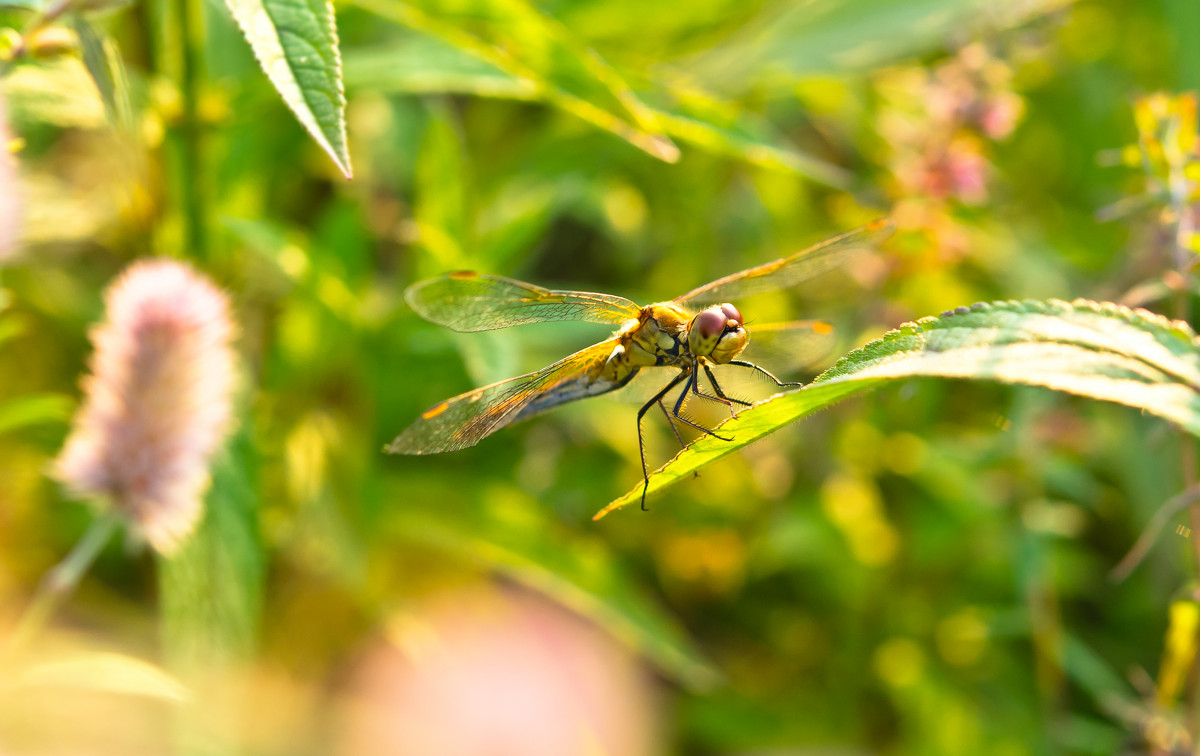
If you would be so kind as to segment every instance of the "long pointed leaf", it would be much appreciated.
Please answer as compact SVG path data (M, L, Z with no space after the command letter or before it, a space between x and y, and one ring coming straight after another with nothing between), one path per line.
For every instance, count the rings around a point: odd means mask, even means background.
M1200 342L1187 324L1167 320L1150 312L1081 300L1072 303L1053 300L979 304L908 324L843 357L834 367L801 390L773 396L720 425L719 432L733 442L703 436L650 476L649 495L653 495L705 465L730 454L783 427L851 395L897 380L919 377L959 378L1038 386L1135 407L1168 420L1195 435L1200 435ZM600 511L596 519L641 498L641 484Z
M323 149L327 152L348 179L352 174L345 129L345 104L338 41L332 5L328 0L226 0L226 5L238 24L271 82L300 122Z

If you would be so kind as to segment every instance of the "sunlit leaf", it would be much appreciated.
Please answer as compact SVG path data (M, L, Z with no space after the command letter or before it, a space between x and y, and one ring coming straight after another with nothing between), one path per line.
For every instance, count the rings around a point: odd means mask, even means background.
M387 92L430 93L439 92L522 100L539 100L555 106L564 106L564 101L534 79L511 74L501 66L441 40L419 36L390 46L347 52L345 62L347 87ZM733 157L754 165L803 175L831 186L846 188L851 183L849 173L841 168L795 149L737 107L729 107L730 116L719 121L679 102L673 106L644 105L664 134L708 152Z
M237 22L269 79L306 130L329 155L348 179L352 174L345 130L345 104L337 35L332 5L328 0L226 0L226 5Z
M459 93L477 96L524 100L535 99L540 89L531 81L513 76L482 59L470 55L439 39L422 35L383 47L347 51L344 58L345 82L348 89L363 89L384 92L425 93Z
M733 441L702 437L649 477L649 495L685 478L699 468L728 455L785 426L853 394L899 380L916 377L956 378L1038 386L1136 407L1173 422L1195 435L1200 435L1200 346L1189 326L1139 310L1081 300L1071 303L1054 300L981 304L910 323L843 357L835 366L802 390L777 395L752 407L719 426L719 432ZM642 498L641 484L600 511L596 519Z
M381 0L355 0L356 4L390 20L431 35L517 79L523 88L533 88L546 100L596 126L614 134L661 160L675 163L680 151L662 131L654 111L641 101L617 71L573 35L570 31L523 0L459 0L452 2Z
M68 396L57 394L34 394L15 398L0 403L0 433L10 432L45 423L65 423L70 417L76 403Z
M96 85L111 122L127 133L133 129L133 119L123 62L113 40L104 37L86 17L80 14L73 14L71 23L80 40L83 62Z
M1023 0L1011 3L994 3L984 0L818 0L799 4L772 4L727 44L702 53L684 66L700 83L725 91L740 91L763 84L781 84L801 76L849 71L865 71L911 56L953 45L985 29L1000 29L1014 26L1032 17L1070 4L1073 0Z
M179 702L186 701L190 697L187 688L161 668L141 660L115 653L83 653L52 661L42 662L21 671L0 685L0 691L10 694L40 688L88 690L125 695L133 695Z
M75 58L64 56L47 61L15 66L0 82L0 87L7 101L10 117L18 128L24 122L32 123L47 122L61 127L90 129L103 126L106 121L104 107L96 88L83 64Z
M851 174L840 167L781 144L761 133L755 133L749 129L749 119L742 115L736 125L720 125L689 115L659 110L660 121L667 133L679 140L714 153L728 155L762 167L796 173L837 188L848 188L851 182Z

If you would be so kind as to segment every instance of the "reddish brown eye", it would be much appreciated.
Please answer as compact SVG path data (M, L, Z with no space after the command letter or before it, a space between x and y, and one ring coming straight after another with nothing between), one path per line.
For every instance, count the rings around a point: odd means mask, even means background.
M741 313L733 304L726 303L721 306L721 310L727 319L735 321L739 326L744 322Z
M698 314L695 319L695 323L694 327L698 328L700 335L704 338L711 338L720 335L724 329L726 317L722 311L715 308L710 308Z

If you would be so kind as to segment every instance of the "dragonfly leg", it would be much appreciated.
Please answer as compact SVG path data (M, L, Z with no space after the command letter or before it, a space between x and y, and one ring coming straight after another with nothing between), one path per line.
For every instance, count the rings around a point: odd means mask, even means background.
M711 383L715 392L720 399L725 400L730 409L732 415L734 414L733 405L735 403L744 406L749 406L753 403L727 396L721 388L710 366L704 362L703 368ZM696 392L703 396L707 396L700 392Z
M712 436L723 441L731 441L732 437L724 437L705 427L694 422L681 414L684 401L690 390L693 390L696 382L696 374L693 370L688 373L688 382L675 404L673 410L673 414L675 418L696 429L707 435ZM706 395L698 394L703 397L708 398Z
M763 374L772 380L776 385L782 387L801 386L805 385L801 382L785 382L781 381L774 375L760 366L750 362L741 360L731 360L728 364L751 369Z
M684 390L684 396L690 391L694 394L704 399L720 403L730 408L732 414L732 403L716 385L715 380L713 383L718 395L708 394L701 390L699 378L699 370L702 363L698 360L693 360L691 372L693 376L688 385ZM708 371L708 365L704 364L705 371ZM709 372L710 380L713 374Z
M686 449L686 444L683 440L674 420L661 399L660 398L658 405L667 419L672 431L681 447L681 449ZM700 477L698 471L693 471L693 477L697 478Z
M661 398L657 403L666 418L673 433L682 449L687 447L681 436L673 418L667 409Z
M642 420L645 414L656 404L660 405L663 397L683 380L688 373L681 371L651 399L640 408L637 414L637 428L640 459L643 472L644 484L641 505L642 511L647 511L645 501L648 490L648 474L642 429ZM678 440L680 438L677 429L672 421L671 426ZM671 421L669 414L667 419Z

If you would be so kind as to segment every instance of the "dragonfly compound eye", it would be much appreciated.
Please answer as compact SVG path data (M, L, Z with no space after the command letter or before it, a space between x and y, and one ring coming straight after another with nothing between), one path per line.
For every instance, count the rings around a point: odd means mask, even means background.
M693 328L697 329L701 337L705 339L715 338L724 332L727 316L722 310L715 308L709 308L697 315L693 324Z
M721 305L720 309L727 319L733 321L739 326L743 324L744 322L742 315L738 309L733 305L729 303L726 303Z

